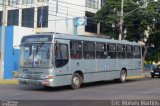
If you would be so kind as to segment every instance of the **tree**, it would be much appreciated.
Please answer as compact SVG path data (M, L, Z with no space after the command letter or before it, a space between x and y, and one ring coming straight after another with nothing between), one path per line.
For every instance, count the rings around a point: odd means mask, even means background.
M153 2L153 0L148 0L149 2L149 4L145 7L144 8L144 3L139 0L124 0L124 15L123 32L124 32L125 29L127 31L126 34L123 33L123 39L125 39L131 41L144 41L145 43L145 38L149 38L148 39L146 43L143 57L144 60L147 52L148 47L149 47L152 45L158 45L154 47L154 53L160 52L158 49L158 46L160 47L160 45L156 43L157 44L154 43L156 38L159 33L159 29L156 27L160 27L160 23L159 25L160 19L160 0L157 1L159 2ZM101 24L106 27L102 28L102 33L109 35L114 38L116 39L118 38L119 30L120 9L121 0L106 0L106 2L102 9L98 11L96 17L97 17L97 21L101 23ZM148 32L148 34L147 34L143 32ZM153 57L151 58L154 58L154 56L152 55Z
M147 41L147 45L149 45L148 51L149 51L146 55L146 60L151 61L155 61L156 62L160 61L160 30L156 30L152 32L148 39L150 40Z

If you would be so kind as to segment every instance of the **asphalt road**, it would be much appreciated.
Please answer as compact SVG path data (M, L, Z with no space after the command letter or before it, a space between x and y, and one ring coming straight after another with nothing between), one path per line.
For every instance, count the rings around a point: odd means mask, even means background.
M70 87L70 86L51 88L53 89L47 89L39 86L23 85L0 85L0 99L3 100L78 100L76 101L83 100L95 100L93 101L100 100L160 100L160 79L158 78L153 78L155 79L150 78L146 78L144 79L129 80L125 83L117 83L113 81L108 81L96 82L87 84L83 84L81 88L77 90L72 90Z

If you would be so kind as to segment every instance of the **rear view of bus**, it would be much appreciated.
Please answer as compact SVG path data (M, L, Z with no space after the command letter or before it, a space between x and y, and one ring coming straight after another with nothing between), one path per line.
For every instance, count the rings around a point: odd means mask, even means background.
M52 51L52 44L53 36L51 35L32 35L28 36L24 36L21 41L20 50L20 63L19 76L18 80L20 84L31 84L47 86L53 86L53 68Z

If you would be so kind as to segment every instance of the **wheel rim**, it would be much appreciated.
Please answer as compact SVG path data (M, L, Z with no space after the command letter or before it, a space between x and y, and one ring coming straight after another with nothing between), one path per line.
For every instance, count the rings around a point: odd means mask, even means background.
M74 77L73 80L74 85L78 86L80 82L78 77Z
M121 77L122 81L125 81L126 77L126 76L125 72L122 72Z

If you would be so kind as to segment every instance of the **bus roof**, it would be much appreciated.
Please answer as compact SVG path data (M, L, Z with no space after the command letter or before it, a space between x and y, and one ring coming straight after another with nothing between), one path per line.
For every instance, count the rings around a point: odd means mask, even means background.
M136 45L141 45L136 42L132 42L125 40L120 41L118 40L112 39L102 38L94 36L77 35L73 35L61 34L34 34L32 35L28 35L23 37L21 41L21 43L25 43L26 40L24 39L31 38L38 38L41 40L43 40L43 39L40 39L40 37L41 37L45 38L44 36L46 36L46 38L48 38L48 40L49 42L54 39L60 39L71 40L75 40L90 41L101 42L116 43L121 44ZM33 39L30 41L34 41ZM44 39L45 41L46 39Z
M93 36L78 35L71 35L59 34L55 34L53 35L55 39L61 39L76 40L90 41L101 42L116 43L120 44L124 44L137 45L141 45L136 42L132 42L125 40L120 41L118 40L112 39L104 38Z

